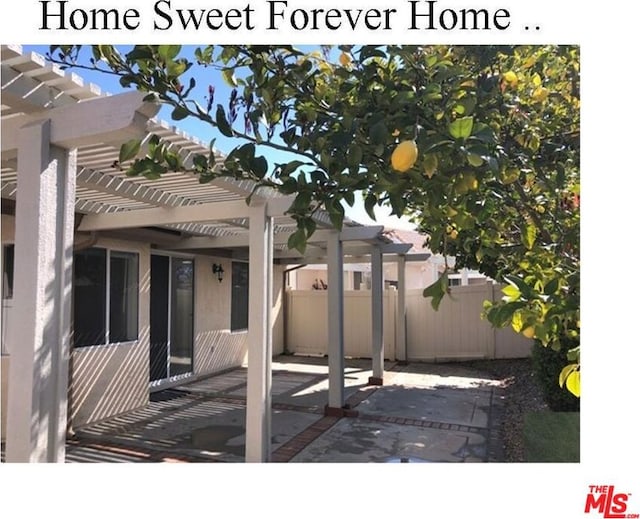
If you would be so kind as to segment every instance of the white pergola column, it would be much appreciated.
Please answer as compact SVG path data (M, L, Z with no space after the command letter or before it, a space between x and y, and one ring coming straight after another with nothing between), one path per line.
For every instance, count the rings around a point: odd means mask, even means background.
M328 405L324 413L330 415L341 415L344 403L344 297L343 274L343 248L339 232L332 232L327 241L328 309L328 343L329 392Z
M384 367L383 317L383 268L382 253L379 247L375 246L371 248L371 281L372 285L371 296L372 322L372 375L369 379L369 383L373 385L382 385L383 381Z
M407 358L406 325L406 260L405 255L398 255L397 270L398 292L397 291L396 342L396 358L401 361L406 362Z
M47 120L30 124L20 129L17 136L18 158L15 241L14 308L9 340L11 360L9 377L6 457L8 462L64 462L67 413L67 396L71 311L76 152L50 145L51 123Z
M273 227L272 218L267 215L266 203L249 207L249 276L248 353L246 436L245 458L247 462L269 462L271 453L271 390L272 376L271 372L272 342L271 314L273 278Z

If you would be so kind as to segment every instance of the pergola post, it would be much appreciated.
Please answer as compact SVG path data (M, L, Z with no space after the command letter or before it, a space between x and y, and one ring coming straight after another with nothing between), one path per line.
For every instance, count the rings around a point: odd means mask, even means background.
M369 385L383 385L384 361L383 320L383 286L382 253L379 247L375 246L371 248L371 281L372 285L371 296L372 322L372 375L369 379Z
M344 298L343 275L343 248L339 232L332 232L327 241L328 309L328 352L329 386L328 404L325 410L326 415L344 415Z
M268 216L266 203L249 207L249 301L247 399L246 420L246 437L245 458L247 462L269 462L271 454L271 390L272 376L271 372L272 340L271 315L273 276L273 227L272 218Z
M67 394L70 339L76 153L50 144L51 123L47 120L33 123L20 129L17 136L18 162L15 240L15 256L19 261L14 276L15 291L13 321L9 330L10 362L6 455L7 462L64 462L67 413Z
M396 358L402 362L408 361L407 351L406 330L406 259L405 255L398 255L397 272L398 290L397 294L396 339Z

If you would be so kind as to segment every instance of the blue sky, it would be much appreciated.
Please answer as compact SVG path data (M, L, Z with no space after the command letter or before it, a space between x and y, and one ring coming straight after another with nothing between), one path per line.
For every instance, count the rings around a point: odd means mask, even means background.
M227 138L219 134L216 129L198 120L187 118L177 122L171 120L169 107L163 107L158 117L167 121L189 134L207 143L216 138L215 147L224 153L228 153L239 141ZM215 102L226 105L231 89L214 69L193 66L184 77L194 76L198 85L194 91L194 98L202 97L202 104L206 104L204 97L209 85L215 86L216 96ZM356 196L356 201L353 207L344 206L348 217L360 223L367 224L379 224L393 228L412 229L415 227L406 219L399 219L394 216L389 216L390 210L385 208L376 208L377 223L370 219L365 211L361 197ZM84 79L85 83L94 83L99 86L103 92L116 93L124 91L116 77L108 74L85 70L72 70ZM268 148L260 149L270 163L279 162L286 160L281 153ZM45 55L49 50L48 46L24 46L24 50L29 50ZM193 60L193 47L186 47L182 50L185 56ZM88 47L83 51L84 62L88 63L89 52Z

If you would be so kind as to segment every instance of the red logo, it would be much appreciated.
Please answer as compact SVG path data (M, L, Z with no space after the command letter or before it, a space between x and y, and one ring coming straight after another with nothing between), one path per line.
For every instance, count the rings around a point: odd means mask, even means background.
M640 517L638 513L627 514L627 502L631 493L616 493L614 485L589 485L589 492L586 497L585 508L584 512L589 513L594 511L603 514L604 519L618 519L622 518L629 519L637 519Z

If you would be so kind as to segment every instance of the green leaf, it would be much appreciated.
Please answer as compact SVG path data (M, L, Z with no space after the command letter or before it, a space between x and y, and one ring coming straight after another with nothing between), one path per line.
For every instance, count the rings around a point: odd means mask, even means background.
M234 149L228 156L228 158L234 158L238 160L241 166L244 170L251 171L252 169L252 163L255 157L255 145L252 143L246 143Z
M365 210L367 214L372 220L376 221L376 216L374 210L375 205L377 204L378 200L375 194L369 193L364 200L364 204Z
M291 207L291 210L297 212L304 212L308 210L311 203L312 197L312 193L308 191L302 191L297 194Z
M557 291L559 287L559 280L558 278L554 278L546 284L543 291L545 295L551 295L557 292Z
M432 297L431 304L433 309L437 311L444 296L447 292L448 286L448 273L443 273L438 280L423 290L423 297L427 298L428 297Z
M389 133L385 124L384 121L379 121L370 128L369 135L372 144L385 144L389 135Z
M281 175L283 176L287 176L294 172L300 167L306 164L305 162L297 160L294 160L282 166L282 170Z
M579 363L580 353L580 346L571 349L567 351L567 359L574 362L578 361Z
M189 116L190 114L189 110L181 106L176 106L172 112L171 115L172 119L178 121L183 119Z
M237 87L239 85L235 76L234 69L225 69L222 71L222 75L224 80L229 86L233 87Z
M120 164L133 158L137 155L140 150L141 144L141 140L137 139L132 139L123 144L120 149L119 155L119 159Z
M525 283L525 281L518 277L513 275L506 275L505 280L509 283L517 287L521 293L525 298L529 298L532 292L531 287Z
M316 229L317 225L314 219L310 217L308 218L303 219L305 220L301 220L304 228L306 231L307 238L308 238L313 235Z
M344 193L344 199L347 204L352 208L355 201L355 196L353 192L349 191Z
M521 294L520 290L516 287L512 285L506 285L502 290L502 291L507 297L509 301L515 301L519 299L521 295Z
M304 254L306 247L306 234L304 228L298 228L294 233L289 236L288 241L288 248L298 250L302 254Z
M522 314L522 312L517 310L513 313L511 321L512 326L513 330L517 333L521 332L523 328L525 323Z
M343 223L345 215L345 210L338 199L333 199L328 205L327 209L328 211L330 220L334 228L338 230L342 230Z
M216 113L216 123L218 128L222 134L226 137L232 137L233 133L228 121L227 122L226 114L224 108L221 104L218 103Z
M197 154L193 156L192 160L194 167L198 170L203 171L207 170L208 166L208 162L206 157L201 154Z
M347 155L347 164L351 167L359 167L363 157L363 152L361 147L356 144L354 144L349 147Z
M167 164L172 171L176 171L180 170L182 165L181 161L181 157L177 154L173 152L167 151L164 158Z
M280 190L282 193L287 195L295 193L297 189L297 184L296 179L292 177L287 177L280 188Z
M465 140L470 136L472 132L474 119L472 116L468 116L457 119L449 124L449 132L452 137L456 139L460 139Z
M178 55L181 49L181 45L158 45L158 54L162 60L166 63L170 62Z
M514 313L518 310L526 305L526 303L522 301L515 301L502 304L495 304L487 313L487 318L492 325L499 328L506 326L512 321Z
M264 156L259 156L254 158L251 162L251 170L257 177L262 178L265 176L268 170L268 165L267 161Z
M525 229L523 230L522 235L522 243L528 250L532 249L535 242L537 232L535 226L531 225L527 225Z

